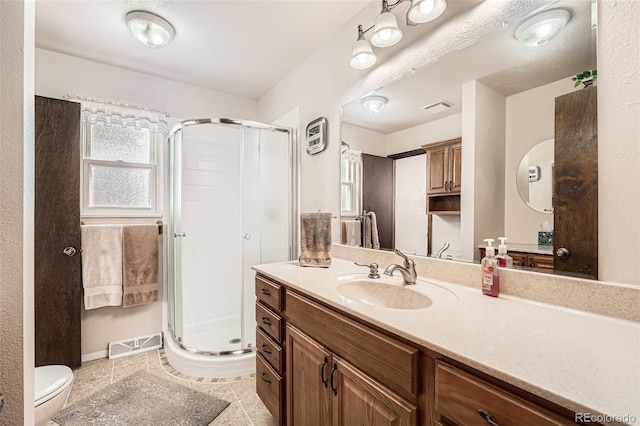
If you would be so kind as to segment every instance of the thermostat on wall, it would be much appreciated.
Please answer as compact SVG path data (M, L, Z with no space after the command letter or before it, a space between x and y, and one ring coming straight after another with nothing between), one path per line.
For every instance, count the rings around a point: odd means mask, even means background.
M306 134L307 152L310 156L321 152L326 148L327 121L325 117L321 117L309 123L306 128Z

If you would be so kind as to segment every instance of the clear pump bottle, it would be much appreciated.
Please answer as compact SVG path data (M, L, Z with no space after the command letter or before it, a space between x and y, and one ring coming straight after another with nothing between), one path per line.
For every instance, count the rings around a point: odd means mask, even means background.
M486 239L483 241L487 242L486 255L481 261L482 273L482 291L484 295L495 297L499 297L499 284L498 265L498 261L495 256L495 249L491 244L495 241L492 239Z
M498 240L500 240L500 244L498 247L498 254L496 257L499 267L508 268L513 268L513 258L507 254L507 247L505 243L507 239L506 237L499 237Z

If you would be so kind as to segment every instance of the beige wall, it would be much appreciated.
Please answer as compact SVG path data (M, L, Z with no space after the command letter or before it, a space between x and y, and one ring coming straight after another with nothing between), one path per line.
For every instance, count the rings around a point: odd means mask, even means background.
M33 87L34 3L17 1L2 1L0 5L0 224L0 356L0 393L4 393L5 403L0 416L0 424L7 425L33 424L33 404L34 328L33 305L34 292L33 281L33 251L34 159L33 116L34 112Z
M461 125L462 116L461 112L444 118L389 134L386 137L386 141L387 155L409 151L420 148L421 145L457 138L461 136L462 123Z
M341 141L347 143L351 149L360 150L361 152L377 156L386 157L386 137L384 134L360 127L345 123L342 123Z

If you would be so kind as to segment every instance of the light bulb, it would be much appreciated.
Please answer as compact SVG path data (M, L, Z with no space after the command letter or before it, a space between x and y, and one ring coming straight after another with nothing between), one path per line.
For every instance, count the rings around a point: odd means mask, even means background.
M424 14L428 14L429 13L434 9L435 5L435 4L434 0L425 0L420 3L419 8L420 12Z
M364 53L361 53L356 56L356 61L361 64L363 64L367 62L368 58L368 54Z
M391 29L384 29L379 32L379 36L380 40L386 41L390 39L392 34L392 33Z

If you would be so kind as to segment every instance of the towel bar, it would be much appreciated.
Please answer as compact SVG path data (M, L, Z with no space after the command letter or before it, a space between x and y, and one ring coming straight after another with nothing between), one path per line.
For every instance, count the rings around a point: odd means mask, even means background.
M158 227L158 234L161 235L163 234L163 226L164 226L162 221L160 220L159 219L156 223ZM87 224L83 221L80 221L80 225L82 226Z

